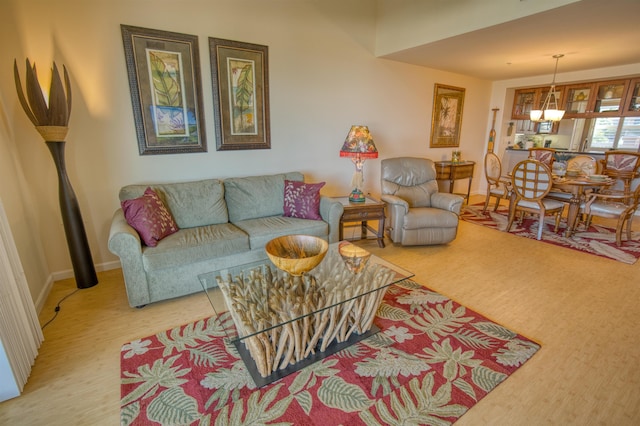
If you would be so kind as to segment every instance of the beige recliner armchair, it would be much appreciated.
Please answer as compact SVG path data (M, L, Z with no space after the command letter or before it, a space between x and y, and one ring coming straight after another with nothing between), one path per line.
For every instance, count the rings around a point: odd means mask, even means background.
M381 165L381 198L386 204L387 211L389 236L392 241L404 245L432 245L449 243L456 237L460 211L464 198L458 195L447 193L439 192L437 183L435 166L432 160L421 158L402 157L382 160Z

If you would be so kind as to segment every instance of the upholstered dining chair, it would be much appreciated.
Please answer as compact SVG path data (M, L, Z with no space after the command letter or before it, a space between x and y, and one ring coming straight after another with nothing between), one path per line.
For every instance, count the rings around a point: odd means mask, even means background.
M494 211L496 211L502 199L508 199L511 189L511 180L502 175L502 166L499 158L494 152L489 152L485 155L484 162L484 170L487 183L487 191L484 206L482 213L486 212L491 197L495 197Z
M600 170L599 169L598 164L594 157L580 154L570 158L567 162L567 170L578 170L585 174L585 175L598 174ZM547 196L549 198L569 203L573 195L570 191L567 192L559 190L551 190Z
M541 240L544 223L544 219L547 214L555 215L555 227L554 232L558 231L562 213L564 206L563 202L547 198L545 198L550 191L552 184L552 176L550 168L546 165L539 161L528 159L518 163L514 168L511 178L512 180L512 193L510 199L508 224L506 229L507 233L511 228L517 212L537 214L539 217L539 223L537 235L537 239Z
M616 232L616 245L620 247L622 244L622 232L626 222L626 236L627 240L632 240L632 233L631 229L634 216L640 216L640 211L638 207L640 203L640 184L638 184L629 199L625 194L619 194L593 193L585 204L584 202L580 210L587 216L586 223L587 230L594 216L617 219Z
M459 215L464 198L458 195L443 192L439 192L435 166L432 160L423 158L405 157L385 159L381 161L381 198L386 204L388 230L390 239L395 243L399 243L404 246L445 244L455 239L459 221Z
M586 175L595 174L599 174L598 166L596 161L594 157L587 155L580 154L570 158L567 162L567 170L578 170Z
M556 150L552 148L529 148L529 158L539 161L546 165L551 169L554 161L555 157L554 157Z
M609 176L618 182L604 192L611 194L622 193L627 197L631 197L631 186L633 180L638 178L640 174L640 153L625 151L608 151L601 162L602 166L602 174Z

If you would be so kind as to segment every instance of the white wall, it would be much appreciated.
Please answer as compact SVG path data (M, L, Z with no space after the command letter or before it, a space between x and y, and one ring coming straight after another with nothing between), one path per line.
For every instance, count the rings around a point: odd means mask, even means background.
M0 29L4 41L0 56L0 142L3 153L0 159L0 196L8 205L7 212L27 273L32 295L40 298L50 274L69 275L71 267L59 211L55 168L44 143L18 105L13 79L13 59L17 57L22 76L26 57L37 64L41 78L48 78L51 60L69 69L74 101L67 140L67 169L79 200L95 264L117 266L117 258L106 249L111 216L119 204L117 194L121 186L134 183L251 175L297 170L304 172L308 181L328 181L322 192L331 195L347 195L353 171L352 162L337 155L351 124L368 124L382 157L365 164L365 190L378 194L380 158L404 155L422 156L434 159L450 159L451 148L429 149L429 139L434 82L466 88L460 148L465 159L476 160L480 167L488 133L487 123L491 115L491 82L374 58L375 4L370 1L307 1L285 0L232 2L217 0L1 0ZM119 24L124 24L197 35L199 43L208 153L140 156L137 146ZM207 37L211 36L269 46L271 150L216 152ZM482 183L481 167L476 168L475 189Z

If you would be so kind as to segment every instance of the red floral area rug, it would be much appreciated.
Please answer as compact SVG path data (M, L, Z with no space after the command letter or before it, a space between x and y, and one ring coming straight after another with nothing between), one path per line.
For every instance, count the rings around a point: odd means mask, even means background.
M541 241L555 245L580 251L630 264L634 264L640 256L640 235L636 232L632 233L632 241L627 241L623 235L623 242L621 247L617 247L615 241L615 229L591 223L590 229L584 229L584 224L580 225L575 233L569 238L564 237L565 221L561 222L558 233L554 233L554 219L550 216L545 219ZM507 228L508 220L508 207L499 205L498 211L493 212L491 202L485 214L482 213L484 203L465 206L460 216L464 221L503 231ZM526 216L520 226L515 220L509 233L531 239L536 239L539 221L537 217L531 216Z
M233 345L225 343L225 328L234 326L228 316L209 318L125 344L121 352L121 425L254 425L258 424L299 425L342 425L451 424L536 353L540 346L528 339L491 321L459 304L408 280L388 289L375 321L381 332L278 381L257 389Z

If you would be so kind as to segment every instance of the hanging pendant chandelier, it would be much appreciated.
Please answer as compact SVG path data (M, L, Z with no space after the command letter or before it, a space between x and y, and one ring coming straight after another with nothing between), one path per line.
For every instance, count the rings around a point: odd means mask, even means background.
M550 121L555 122L561 120L565 111L558 108L558 100L555 91L555 81L559 59L563 57L563 54L557 54L552 57L556 59L556 63L554 71L553 78L550 89L540 110L531 110L530 117L531 121Z

